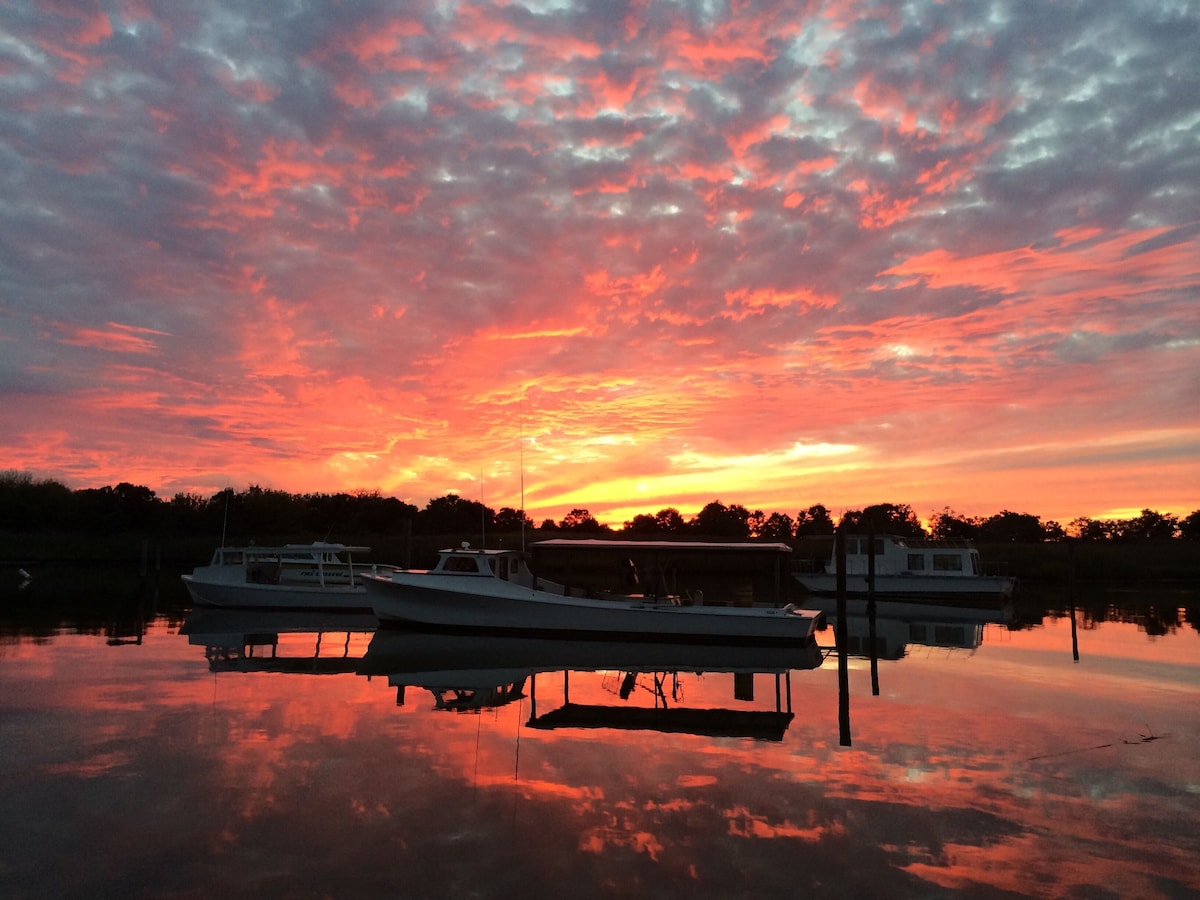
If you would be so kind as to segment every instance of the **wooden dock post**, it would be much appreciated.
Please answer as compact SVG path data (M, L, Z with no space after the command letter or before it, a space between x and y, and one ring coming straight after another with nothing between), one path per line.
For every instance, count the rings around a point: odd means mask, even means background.
M836 641L838 652L839 714L840 746L851 746L850 718L849 712L848 659L848 645L846 563L844 524L839 524L835 534L835 555L837 572L836 579L837 609Z

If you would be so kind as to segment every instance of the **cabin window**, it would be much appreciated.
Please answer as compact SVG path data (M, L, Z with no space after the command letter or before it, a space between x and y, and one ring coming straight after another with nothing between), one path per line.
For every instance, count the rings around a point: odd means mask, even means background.
M923 553L909 553L907 556L907 569L910 571L924 571L925 567L925 558Z
M451 572L472 573L477 573L478 569L474 557L467 557L451 556L446 559L443 564L443 570Z
M963 571L962 558L959 554L941 554L935 553L933 556L933 569L936 571L958 571Z

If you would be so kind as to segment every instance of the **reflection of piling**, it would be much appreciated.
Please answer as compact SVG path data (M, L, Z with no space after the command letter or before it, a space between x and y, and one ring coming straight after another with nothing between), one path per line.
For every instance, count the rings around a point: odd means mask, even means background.
M838 652L839 714L840 746L851 746L850 720L849 715L847 601L845 540L843 526L839 525L836 531L835 543L837 611L836 641Z
M1068 595L1070 611L1071 632L1073 656L1074 661L1078 662L1080 658L1078 642L1076 606L1076 577L1075 546L1074 541L1069 539L1067 543L1068 565Z
M868 551L867 600L868 632L872 692L873 696L879 696L878 657L878 647L876 625L876 600L875 595L876 577L875 533L873 526L869 531L868 537L869 553Z

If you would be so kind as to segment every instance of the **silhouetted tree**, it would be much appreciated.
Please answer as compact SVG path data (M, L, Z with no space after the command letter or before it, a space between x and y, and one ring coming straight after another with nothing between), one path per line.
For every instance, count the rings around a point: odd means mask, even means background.
M1070 522L1067 531L1085 541L1096 541L1110 538L1112 530L1112 523L1092 519L1088 517L1078 517Z
M246 491L234 495L228 517L229 533L255 536L312 534L304 526L303 504L292 495L280 490L262 488L258 485L250 485Z
M573 509L561 522L559 527L565 531L569 531L599 533L608 530L592 516L587 509Z
M74 494L67 486L52 480L36 480L29 473L10 471L0 472L0 529L29 532L49 529L73 527L76 504Z
M659 530L666 533L681 532L687 527L686 522L680 512L675 507L669 507L659 510L655 515L655 519L658 525Z
M939 540L954 540L959 539L972 540L976 538L979 530L979 520L960 516L945 506L940 513L934 513L930 518L931 528L930 532L932 537Z
M498 531L519 531L523 528L527 530L532 530L534 526L533 522L523 511L504 506L497 514L495 520L495 526Z
M635 536L648 536L673 533L682 531L687 527L684 519L676 508L664 508L654 515L644 514L637 515L632 519L624 523L623 531Z
M477 501L466 500L455 494L448 494L442 497L431 499L417 517L418 529L421 533L432 535L464 535L479 534L482 530L494 527L495 516L493 511Z
M1038 516L1005 510L980 522L977 533L978 540L986 542L1039 543L1045 540L1046 534Z
M779 541L788 541L793 538L795 526L790 516L773 511L761 524L758 531L758 536L766 540Z
M835 531L835 524L829 511L824 505L816 504L798 513L795 525L794 533L796 537L825 536L832 536Z
M384 497L377 491L358 493L354 498L351 514L351 523L346 530L351 532L375 534L393 534L402 532L406 521L415 522L419 512L416 506L393 497Z
M204 532L210 500L197 494L180 492L175 494L167 504L166 517L169 529L175 534L198 534Z
M1175 516L1163 514L1144 508L1138 517L1117 522L1114 537L1123 540L1164 540L1174 538L1179 528L1179 521Z
M926 535L913 509L907 504L895 504L885 503L869 506L861 511L850 511L843 516L842 524L848 532L865 534L872 530L878 535L887 534L918 538Z
M746 539L749 535L749 512L740 505L725 506L719 501L711 501L689 522L689 529L699 535L737 539Z
M1190 540L1200 540L1200 510L1196 510L1180 521L1179 528L1180 537ZM1197 622L1198 628L1200 630L1200 622Z
M654 516L647 514L639 514L632 519L624 522L622 530L631 535L654 535L659 532L658 523Z
M80 490L75 493L77 514L81 523L85 529L104 531L150 530L161 525L160 516L162 505L157 499L154 491L144 486L121 482L115 487L110 486Z

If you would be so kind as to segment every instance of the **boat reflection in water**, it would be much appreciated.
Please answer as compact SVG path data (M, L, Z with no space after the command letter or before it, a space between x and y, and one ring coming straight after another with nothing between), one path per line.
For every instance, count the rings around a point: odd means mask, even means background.
M633 641L601 641L437 633L403 629L380 629L373 615L348 612L198 609L190 613L181 631L192 645L203 647L211 671L307 674L353 674L385 678L396 691L397 705L405 704L407 688L426 689L433 697L435 711L478 712L529 699L531 712L525 726L536 729L606 728L780 741L792 720L791 671L819 668L824 654L815 641L792 647ZM729 706L684 706L686 678L725 674L731 681ZM583 703L572 700L572 676L594 672L617 703ZM772 676L775 698L754 705L755 676ZM561 695L561 703L538 713L539 676L544 697L547 684Z
M885 660L901 660L909 651L910 646L974 651L982 645L985 624L1008 624L1013 619L1013 608L1007 603L956 604L952 605L915 601L893 601L881 600L875 602L875 657ZM852 598L847 601L846 651L850 656L871 657L871 624L867 600ZM807 608L824 611L832 624L837 622L837 601L831 598L810 597L806 603Z
M792 648L666 643L567 640L477 635L457 635L386 629L376 633L358 671L365 675L386 677L400 705L406 702L406 688L421 688L433 694L435 709L461 712L495 708L529 697L531 712L525 726L536 729L595 728L639 730L780 741L793 718L790 672L820 667L823 653L814 643ZM683 678L708 674L728 674L732 680L732 699L743 707L681 706ZM574 673L600 673L621 704L578 703L571 699L571 681ZM754 675L774 675L775 696L773 709L745 709L753 701ZM543 685L561 686L561 702L549 711L538 713L539 675Z
M286 610L239 610L195 609L188 616L179 633L188 636L189 644L203 647L212 671L270 672L306 674L355 673L367 645L378 624L373 614L365 612Z

